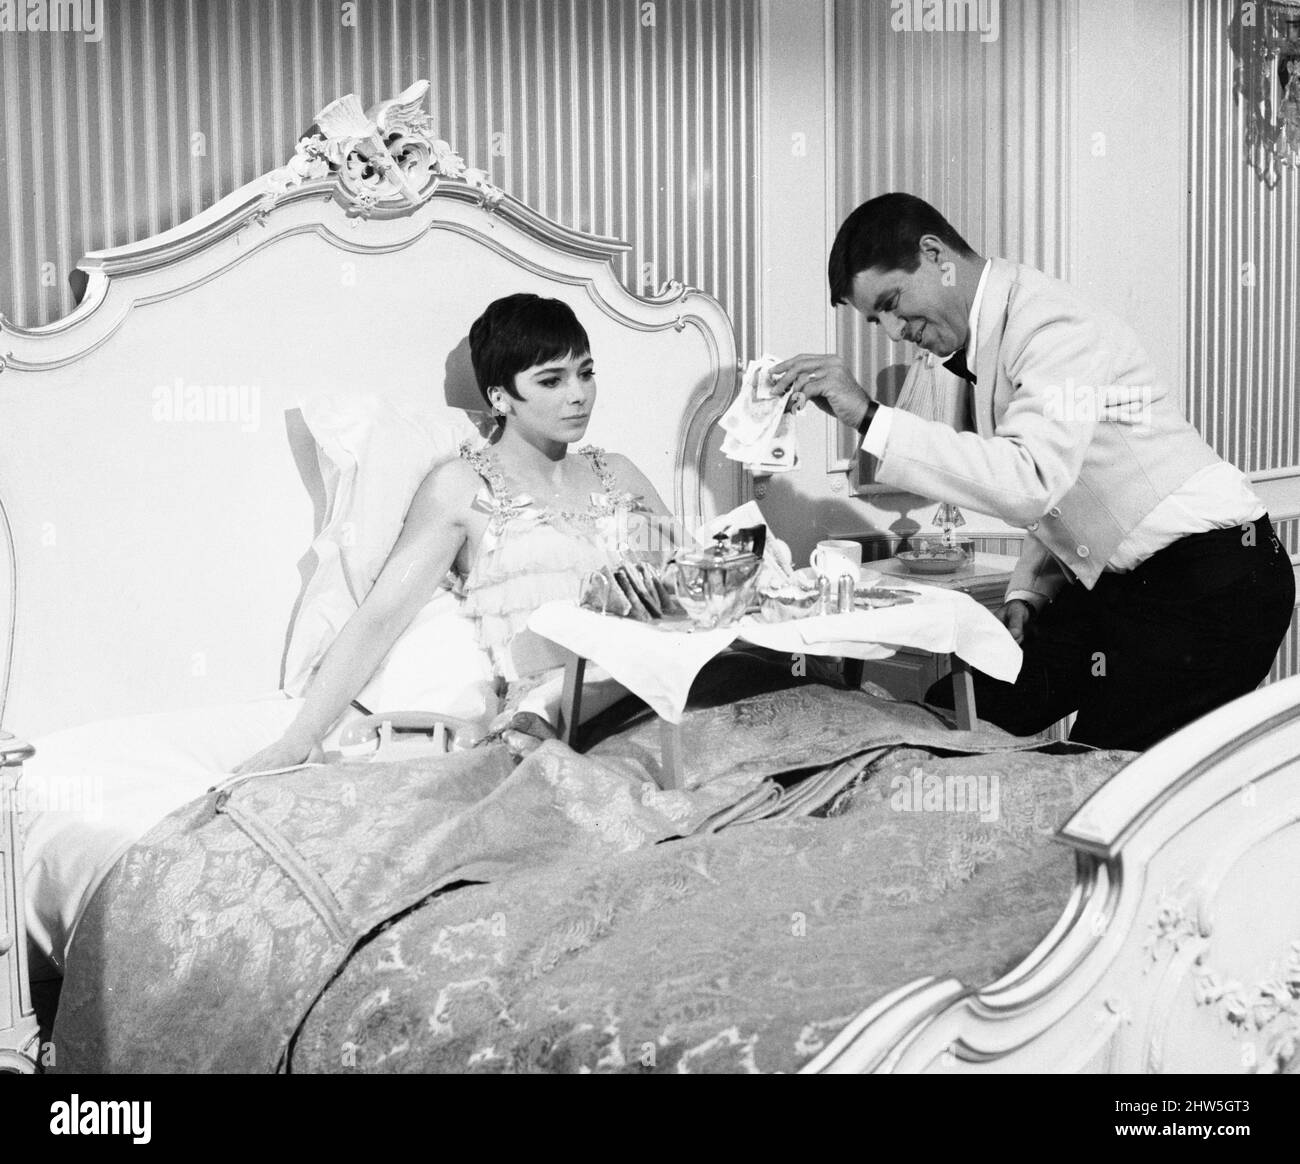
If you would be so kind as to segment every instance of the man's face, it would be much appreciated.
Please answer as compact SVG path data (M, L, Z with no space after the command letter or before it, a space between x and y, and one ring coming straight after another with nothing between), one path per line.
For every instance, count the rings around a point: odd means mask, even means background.
M946 356L964 347L967 341L969 306L956 285L955 266L942 255L928 252L923 248L920 254L920 263L915 271L890 270L874 267L858 273L854 279L850 302L868 321L880 324L893 341L905 340L941 356Z

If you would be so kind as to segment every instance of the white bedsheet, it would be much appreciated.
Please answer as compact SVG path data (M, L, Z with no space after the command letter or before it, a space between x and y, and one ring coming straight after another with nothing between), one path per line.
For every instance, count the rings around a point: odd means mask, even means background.
M256 701L94 722L33 740L37 754L25 764L20 788L27 918L31 949L61 973L77 922L101 881L125 850L166 815L205 792L231 768L280 736L302 701L277 695ZM34 957L33 967L39 974L41 959Z
M76 925L100 883L123 853L169 813L204 794L238 764L279 737L302 706L302 700L279 693L255 701L98 721L31 740L37 752L25 765L19 792L24 849L24 888L33 974L39 978L63 973ZM584 687L584 719L595 715L626 692L593 666ZM531 691L519 707L556 721L563 676ZM357 717L349 711L322 742L327 753L335 749L342 727ZM470 716L478 687L473 687L449 713ZM410 699L410 687L396 690L390 682L388 691L402 690L397 702L401 709L424 706Z

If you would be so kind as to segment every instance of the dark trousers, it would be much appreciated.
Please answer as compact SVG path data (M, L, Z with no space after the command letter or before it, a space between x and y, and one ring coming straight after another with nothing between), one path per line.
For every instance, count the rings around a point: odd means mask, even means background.
M1079 712L1069 738L1099 747L1142 750L1209 711L1253 690L1267 675L1290 622L1295 600L1294 572L1288 557L1266 516L1244 526L1187 536L1158 552L1130 573L1104 573L1091 591L1075 581L1029 623L1021 672L1013 685L973 671L977 715L1017 735L1035 734L1072 712ZM942 707L954 706L950 677L930 687L925 700Z

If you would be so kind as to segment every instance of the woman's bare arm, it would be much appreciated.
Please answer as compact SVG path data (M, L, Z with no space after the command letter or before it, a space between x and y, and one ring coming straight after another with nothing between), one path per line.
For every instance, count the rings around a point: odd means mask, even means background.
M674 517L651 482L626 455L606 454L606 464L613 473L619 488L641 498L643 512L638 516L634 515L634 520L644 524L645 530L633 528L625 540L635 548L651 551L651 560L660 564L680 546L689 542L679 518Z
M631 459L621 454L607 453L605 459L620 488L642 498L646 509L660 516L671 516L670 512L652 484Z
M280 741L240 764L236 775L301 763L321 741L420 610L431 599L468 537L468 513L479 486L478 477L466 463L452 460L434 469L416 492L400 534L376 582L329 649L305 692L305 704Z

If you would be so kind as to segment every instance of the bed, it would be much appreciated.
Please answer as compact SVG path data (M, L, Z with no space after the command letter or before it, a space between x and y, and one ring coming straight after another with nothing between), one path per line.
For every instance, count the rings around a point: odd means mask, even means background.
M841 696L819 688L699 709L700 732L744 720L764 755L718 774L745 772L752 818L637 819L645 838L606 864L610 829L574 827L536 858L485 873L482 854L413 871L402 906L377 906L344 877L358 897L320 936L321 957L284 998L250 974L247 987L284 1019L270 1040L199 1052L203 1030L143 989L139 1012L161 1015L173 1057L141 1062L99 1009L103 995L166 976L103 959L66 985L57 1020L75 1047L42 1044L32 1006L22 843L51 812L23 792L23 774L60 755L74 776L72 813L107 837L60 936L87 949L128 925L151 861L196 859L176 822L205 821L220 765L206 738L237 754L285 719L288 692L347 610L321 601L330 569L355 592L384 549L341 498L364 502L359 466L378 449L408 476L474 428L477 407L464 341L470 322L493 297L525 289L568 299L587 327L604 377L590 440L630 454L679 516L703 521L746 500L745 479L718 451L716 422L733 396L739 365L730 321L713 297L675 282L644 298L623 289L611 265L623 244L551 224L464 164L432 130L421 83L364 113L354 98L332 104L287 164L164 235L85 257L86 292L73 315L40 329L0 328L0 417L8 442L0 479L6 558L3 725L23 737L1 742L0 1065L19 1069L340 1070L1295 1071L1300 1006L1300 678L1275 684L1205 718L1143 755L1032 751L1009 739L967 738L865 694L884 729L840 740L831 725L799 735L782 715L813 725ZM369 786L421 788L431 765L463 763L458 757L342 765L236 792L263 816L288 800L354 804ZM522 807L569 778L607 786L645 751L637 729L585 757L548 743L535 760L490 778ZM924 809L921 785L1000 790L997 816ZM104 788L128 786L158 815L146 838L122 844ZM773 776L820 748L825 767L816 802ZM207 936L205 974L233 957L240 920ZM402 461L376 436L396 415L417 438ZM790 871L777 892L751 873L778 863Z

